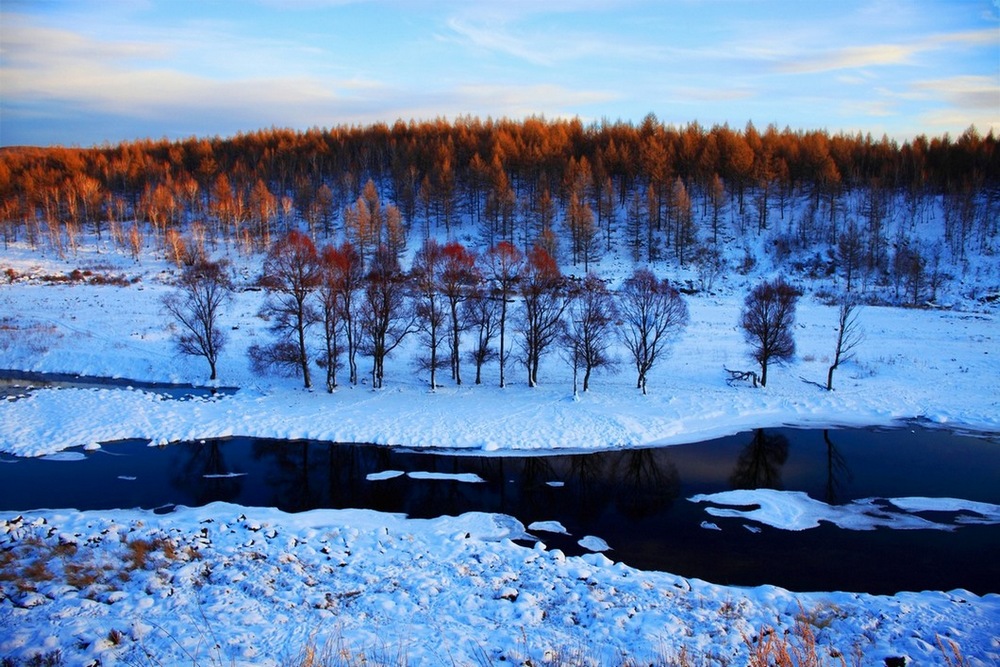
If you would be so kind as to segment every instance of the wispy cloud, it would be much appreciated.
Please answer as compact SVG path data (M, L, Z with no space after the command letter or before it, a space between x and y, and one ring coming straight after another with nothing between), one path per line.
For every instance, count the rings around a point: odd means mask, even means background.
M471 114L516 117L535 114L638 120L651 109L673 121L744 122L749 118L785 125L920 130L920 119L964 116L978 123L997 116L996 46L1000 41L996 20L967 16L941 7L939 0L914 0L903 7L892 0L848 0L835 10L826 3L761 4L739 0L474 0L247 0L237 13L229 3L199 3L171 0L106 0L91 3L0 0L0 108L4 117L2 143L28 140L26 129L38 130L31 141L98 141L120 137L177 135L179 126L189 133L217 134L273 124L297 127Z
M609 30L599 31L566 28L572 22L561 19L566 12L608 10L607 3L576 0L540 3L533 0L510 11L505 3L502 13L489 4L473 5L474 11L466 11L448 18L445 24L448 31L439 37L475 49L511 57L538 66L549 67L591 58L606 62L622 59L632 61L661 60L671 51L662 44L644 43L642 39L624 40ZM539 19L540 14L545 14L547 20Z
M69 31L21 24L17 30L4 31L3 62L0 72L6 104L27 107L48 102L59 102L69 114L74 110L169 120L180 114L220 117L228 116L250 122L292 124L315 122L317 117L328 116L340 106L349 106L381 92L383 87L379 82L360 79L325 79L313 76L268 76L216 79L178 70L170 66L170 48L164 45L130 41L106 42Z
M316 75L207 76L175 67L174 44L131 41L108 42L67 30L58 30L25 23L4 37L2 71L5 111L12 118L43 117L55 109L67 121L75 116L102 117L110 129L120 118L144 119L160 127L159 133L186 136L199 126L220 128L215 132L233 132L239 129L271 125L303 127L351 122L372 122L389 118L419 118L466 114L519 117L540 113L552 116L576 116L578 108L610 102L617 96L612 92L568 87L554 84L463 84L439 88L386 82L358 77L335 77Z
M475 48L502 53L541 66L550 66L555 62L549 49L538 49L537 44L527 39L515 36L509 33L504 26L478 26L457 18L452 18L447 21L447 26L458 39Z
M944 100L952 106L967 109L974 109L993 112L996 120L1000 121L1000 83L997 79L984 76L971 76L967 75L945 79L918 81L914 83L912 87L915 92L925 98Z
M910 61L913 55L919 51L919 47L888 44L858 47L850 47L799 59L793 62L787 62L777 66L780 72L796 74L815 73L845 69L859 69L889 65L904 64Z
M813 73L850 69L861 69L881 66L910 64L920 54L952 46L979 46L1000 43L1000 33L994 30L982 30L932 35L922 39L907 43L892 43L855 46L833 49L814 54L801 53L791 57L777 65L777 70L784 73L800 74Z

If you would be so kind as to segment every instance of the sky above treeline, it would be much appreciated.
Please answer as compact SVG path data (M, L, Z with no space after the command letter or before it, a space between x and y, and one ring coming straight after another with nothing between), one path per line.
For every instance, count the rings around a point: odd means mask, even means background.
M981 133L1000 132L1000 0L389 0L1 0L0 5L0 145L97 145L124 140L224 136L273 126L297 129L468 116L521 119L530 116L639 123L651 112L663 123L767 127L870 133L902 141L920 134L957 136L974 124Z

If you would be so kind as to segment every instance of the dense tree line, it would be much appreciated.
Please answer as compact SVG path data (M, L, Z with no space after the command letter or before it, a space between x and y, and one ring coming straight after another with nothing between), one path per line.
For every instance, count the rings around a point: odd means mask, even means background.
M186 231L192 244L232 244L249 251L267 251L274 235L301 228L315 241L346 237L363 259L382 244L398 252L427 238L475 238L477 247L489 248L505 240L527 253L538 244L561 263L571 262L586 271L617 242L638 262L671 261L699 266L708 277L718 270L718 244L767 233L775 237L775 253L831 248L853 285L893 274L899 294L929 290L935 252L961 258L965 253L997 251L1000 160L996 137L969 129L957 138L920 136L900 144L885 137L768 128L661 124L652 113L639 124L529 118L522 121L468 118L300 131L270 129L223 138L131 142L94 148L11 148L0 150L0 220L4 241L22 239L71 252L86 230L132 253L153 242L179 260ZM945 232L932 246L915 243L916 231L939 209Z

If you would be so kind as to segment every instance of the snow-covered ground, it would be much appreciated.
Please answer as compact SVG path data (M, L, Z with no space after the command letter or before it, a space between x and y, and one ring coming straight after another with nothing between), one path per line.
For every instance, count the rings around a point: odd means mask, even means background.
M599 553L580 558L513 543L527 531L509 516L477 515L422 521L364 511L320 511L291 515L265 509L215 505L170 513L45 511L1 516L0 655L21 658L58 649L67 664L273 664L292 659L309 645L384 658L393 664L495 664L529 658L535 663L587 657L597 664L674 659L685 650L695 663L743 664L762 625L794 632L796 618L807 619L820 644L843 652L849 664L856 645L865 664L881 664L887 656L907 656L917 664L947 664L953 640L972 665L1000 662L1000 595L976 596L965 591L908 593L891 597L724 587L616 565ZM649 396L639 394L626 361L618 374L598 374L587 394L573 398L570 368L556 354L543 361L539 387L528 389L519 366L509 367L507 388L498 389L496 364L487 368L481 387L470 384L474 368L465 366L466 384L430 390L413 364L415 338L386 363L386 388L375 392L364 386L305 392L296 378L259 378L250 371L245 350L268 335L257 313L262 293L242 290L224 316L230 340L220 363L220 385L241 387L233 394L179 401L142 390L45 388L0 404L0 451L30 457L127 437L159 443L234 435L457 448L501 454L511 450L580 450L682 443L775 425L883 425L909 418L973 430L1000 431L1000 350L996 308L962 304L948 311L865 307L860 320L867 336L854 361L837 370L834 393L820 389L834 348L836 310L807 295L799 302L795 362L771 369L767 389L727 386L725 368L752 368L736 323L749 278L725 280L715 294L690 296L691 323L649 377ZM138 265L122 255L85 248L64 260L15 247L0 254L0 273L11 267L19 278L0 287L0 367L201 384L208 373L203 359L177 356L160 302L177 270L149 254ZM139 279L124 286L51 283L38 278L78 269ZM261 259L234 258L242 286L250 284ZM765 497L762 512L778 522L789 504Z

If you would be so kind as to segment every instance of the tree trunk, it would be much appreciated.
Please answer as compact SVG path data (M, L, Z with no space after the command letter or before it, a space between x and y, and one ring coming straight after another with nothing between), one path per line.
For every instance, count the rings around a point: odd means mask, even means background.
M500 345L499 350L500 382L499 384L500 388L505 388L505 332L506 312L507 308L506 301L506 295L501 295L502 300L500 322Z
M457 385L461 386L462 382L460 372L460 339L457 303L452 302L452 314L452 366L453 378Z
M436 378L437 354L436 345L432 343L430 346L430 390L433 392L436 388ZM432 332L432 340L436 341L436 334Z
M304 328L301 326L298 327L299 361L303 373L304 387L307 389L311 388L311 380L309 370L308 356L306 352L305 341Z

